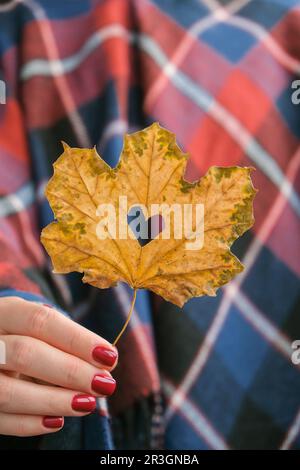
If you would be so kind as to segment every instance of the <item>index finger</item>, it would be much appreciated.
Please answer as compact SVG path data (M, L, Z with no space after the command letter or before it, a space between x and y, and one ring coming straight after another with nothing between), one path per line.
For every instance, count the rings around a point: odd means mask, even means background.
M4 297L0 299L0 327L5 333L33 337L41 340L61 350L78 357L90 363L97 365L101 364L105 368L110 370L116 365L118 354L116 348L103 338L71 320L60 313L51 306L46 304L39 304L22 299L18 297Z

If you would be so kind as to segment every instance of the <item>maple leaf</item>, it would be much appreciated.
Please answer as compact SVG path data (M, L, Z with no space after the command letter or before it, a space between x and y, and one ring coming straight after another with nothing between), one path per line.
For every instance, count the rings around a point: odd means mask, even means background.
M180 307L191 297L206 295L215 295L217 289L243 270L243 264L230 252L230 247L235 240L251 227L254 222L252 204L256 191L253 187L250 175L252 168L230 167L211 167L207 173L199 182L189 183L183 179L188 157L177 146L174 134L155 123L143 130L124 137L124 144L118 165L113 169L104 162L94 149L71 148L65 144L63 153L54 164L54 174L47 185L46 195L57 220L42 230L41 240L51 258L56 273L80 272L84 274L83 281L99 288L108 288L120 281L125 282L135 289L148 289ZM187 235L178 240L174 235L174 219L170 221L170 238L165 240L158 236L142 247L136 238L123 239L110 237L100 241L97 235L98 220L97 209L100 204L110 204L122 211L119 201L119 196L127 196L128 206L137 205L150 209L152 204L204 204L204 243L202 248L197 250L186 250Z

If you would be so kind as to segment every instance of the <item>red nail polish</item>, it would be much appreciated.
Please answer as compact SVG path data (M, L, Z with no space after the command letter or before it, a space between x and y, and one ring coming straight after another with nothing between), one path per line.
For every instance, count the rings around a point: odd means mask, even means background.
M43 419L43 425L47 428L60 428L62 427L64 423L64 419L63 417L49 416L45 416Z
M91 386L94 391L98 394L107 396L111 395L114 391L116 387L116 381L112 378L108 376L100 374L94 376Z
M90 395L84 394L78 394L73 397L71 405L73 410L81 412L92 412L96 407L96 398Z
M116 360L117 360L118 354L116 350L109 349L105 347L101 346L96 346L98 347L95 347L92 353L94 360L99 362L103 364L104 365L111 367L115 364Z

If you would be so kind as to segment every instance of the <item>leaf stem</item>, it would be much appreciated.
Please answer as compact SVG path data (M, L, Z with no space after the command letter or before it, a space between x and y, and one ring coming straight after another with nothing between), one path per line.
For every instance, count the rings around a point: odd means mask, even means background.
M113 343L115 346L123 334L127 327L133 312L134 307L136 299L137 289L134 289L133 294L131 305L127 318L121 331Z

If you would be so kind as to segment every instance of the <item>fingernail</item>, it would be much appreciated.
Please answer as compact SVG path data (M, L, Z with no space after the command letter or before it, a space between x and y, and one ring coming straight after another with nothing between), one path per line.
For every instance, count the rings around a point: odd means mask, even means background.
M53 309L54 307L53 306L49 304L43 303L42 305L48 308L49 308Z
M96 407L96 398L90 395L82 394L78 394L73 397L71 405L73 410L81 412L92 412Z
M98 346L96 347L95 347L92 353L94 360L99 362L103 364L104 365L111 367L115 364L116 360L117 360L118 354L116 350L106 348L102 346Z
M64 423L64 419L63 417L49 416L45 416L43 419L43 425L47 428L60 428L62 427Z
M111 377L107 377L109 376L98 374L100 375L95 375L92 381L91 387L97 394L102 395L108 396L112 394L114 391L116 387L116 381Z

